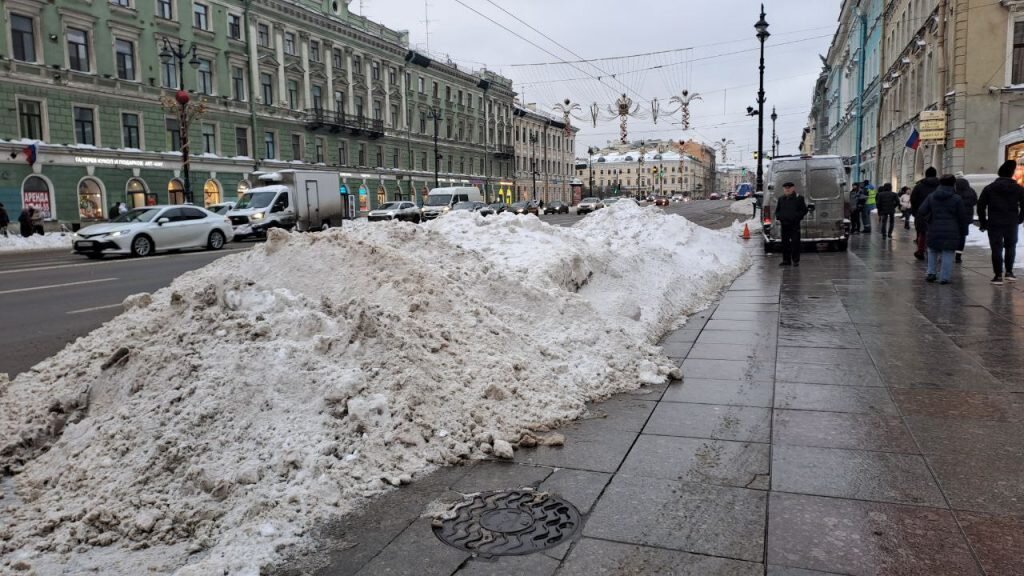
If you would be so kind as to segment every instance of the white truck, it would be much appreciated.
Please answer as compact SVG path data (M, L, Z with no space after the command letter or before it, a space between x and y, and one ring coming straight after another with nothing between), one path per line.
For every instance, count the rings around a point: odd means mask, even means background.
M443 188L435 188L429 191L421 212L423 220L432 220L450 211L452 207L459 202L476 201L484 201L479 189L475 187L445 187Z
M227 213L235 232L235 239L256 236L265 236L268 229L273 228L302 231L321 230L341 225L344 215L339 176L337 172L293 170L282 170L268 173L257 174L258 187L252 188L241 196L232 210Z

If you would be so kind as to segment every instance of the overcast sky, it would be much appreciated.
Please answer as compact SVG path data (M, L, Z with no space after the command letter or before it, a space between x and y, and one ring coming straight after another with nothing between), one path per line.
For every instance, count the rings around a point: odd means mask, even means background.
M619 139L619 122L606 111L624 91L639 105L644 118L629 118L630 139L691 137L711 143L726 138L735 142L729 147L729 160L752 165L752 153L756 148L757 122L745 115L746 106L756 106L758 45L753 26L759 15L759 3L753 0L664 0L660 1L558 0L429 0L429 53L449 57L463 68L487 68L512 79L522 101L548 109L566 98L581 104L577 150ZM765 6L771 34L766 46L766 117L777 106L779 118L777 125L783 153L796 152L809 109L814 83L822 65L818 55L826 53L836 28L841 0L767 0ZM409 30L413 47L427 49L424 0L362 0L353 0L349 8L393 29ZM682 133L679 114L664 116L679 106L669 100L684 89L701 94L704 99L690 104L690 132ZM604 112L595 129L591 122L589 107L597 101ZM662 113L656 126L651 119L651 100L658 98ZM572 64L559 62L619 57L631 57ZM770 121L766 118L765 149L770 149ZM509 31L475 13L473 9L505 26ZM539 67L522 64L554 63ZM559 47L540 33L565 46Z

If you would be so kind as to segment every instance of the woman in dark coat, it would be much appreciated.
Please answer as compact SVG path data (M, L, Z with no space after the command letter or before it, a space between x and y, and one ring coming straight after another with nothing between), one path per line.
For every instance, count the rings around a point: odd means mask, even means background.
M961 237L967 233L969 222L961 198L955 193L956 177L947 175L942 178L937 189L925 199L918 212L918 217L923 218L927 225L927 247L928 253L927 282L936 281L936 273L941 284L948 284L951 278L955 252L960 245Z
M955 191L963 203L963 207L968 219L968 224L973 223L975 209L978 199L978 195L965 178L956 178ZM960 244L956 252L956 263L962 262L962 254L966 245L967 232L961 238Z

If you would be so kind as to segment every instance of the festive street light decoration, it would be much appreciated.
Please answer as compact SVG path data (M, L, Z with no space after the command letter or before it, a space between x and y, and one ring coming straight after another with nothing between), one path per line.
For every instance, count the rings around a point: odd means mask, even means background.
M687 90L684 89L680 95L671 97L671 102L675 103L679 105L678 111L681 111L682 115L681 125L684 132L690 129L690 116L689 105L696 100L702 100L701 94L695 93L691 93Z
M571 137L572 133L571 119L576 116L573 113L582 109L580 105L572 102L568 97L561 103L553 105L553 109L563 115L564 132L567 137Z
M628 144L628 120L630 116L640 117L640 104L634 104L634 101L624 93L616 101L614 107L609 107L609 112L620 121L620 140L621 144Z

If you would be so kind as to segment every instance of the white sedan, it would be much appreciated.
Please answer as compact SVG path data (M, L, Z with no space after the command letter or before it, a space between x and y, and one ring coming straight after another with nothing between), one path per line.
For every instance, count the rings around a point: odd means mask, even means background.
M168 206L150 206L131 210L111 222L89 226L80 230L72 236L73 252L95 259L101 258L106 254L128 254L132 256L147 256L159 251L195 248L220 249L233 238L233 229L229 218L192 205L172 205Z

